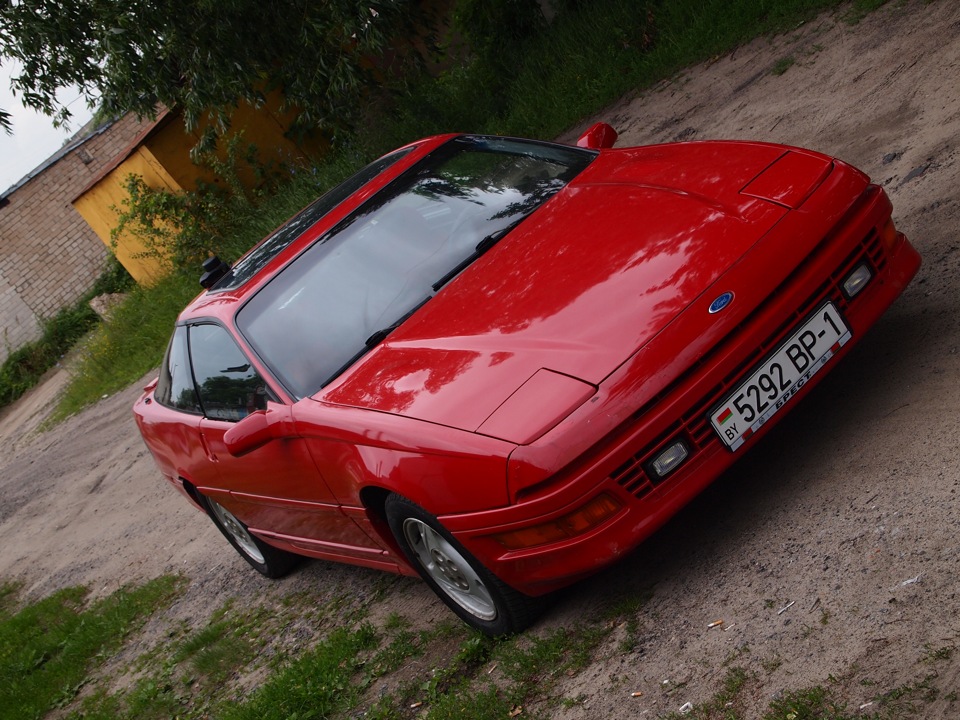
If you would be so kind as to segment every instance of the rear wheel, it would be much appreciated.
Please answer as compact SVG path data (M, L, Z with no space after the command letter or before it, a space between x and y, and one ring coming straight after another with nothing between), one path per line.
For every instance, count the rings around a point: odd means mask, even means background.
M522 594L500 581L466 550L439 522L436 518L411 501L395 494L388 497L385 504L386 518L393 534L411 563L440 598L466 623L488 635L497 636L519 632L531 624L539 613L543 601Z
M208 497L202 496L203 504L213 522L230 543L245 560L260 573L269 578L279 578L289 573L300 560L299 556L270 546L252 535L246 525L216 501Z

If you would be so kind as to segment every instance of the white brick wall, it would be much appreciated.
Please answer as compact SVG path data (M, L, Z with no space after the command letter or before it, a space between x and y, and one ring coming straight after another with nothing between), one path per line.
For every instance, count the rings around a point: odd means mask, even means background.
M3 336L0 340L0 352L4 359L13 350L34 339L40 334L40 328L36 316L21 299L15 288L8 283L4 277L0 274L0 317L4 319L3 330Z
M93 135L7 195L8 203L0 208L0 363L11 351L40 336L42 320L73 303L89 290L104 268L108 250L71 205L71 201L119 154L128 148L145 126L132 116L126 116L103 131Z

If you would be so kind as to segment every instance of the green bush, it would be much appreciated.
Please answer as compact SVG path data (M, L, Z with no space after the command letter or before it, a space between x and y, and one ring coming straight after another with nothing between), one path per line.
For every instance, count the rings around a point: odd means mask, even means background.
M151 187L138 175L128 175L124 186L129 196L118 209L118 223L111 233L114 243L124 234L132 234L140 240L146 249L143 254L157 260L169 270L198 267L209 255L219 255L229 261L234 260L248 248L236 239L244 236L243 229L252 222L265 200L275 195L279 187L287 184L292 169L265 165L259 161L257 149L253 144L245 144L241 133L226 142L222 159L216 153L216 148L198 151L196 158L197 165L212 171L218 183L199 182L196 190L180 191ZM241 176L253 181L245 183Z
M42 376L59 362L75 343L97 325L99 318L89 305L90 300L100 294L122 292L133 283L127 271L111 256L106 269L87 293L73 305L65 308L52 317L43 322L41 339L28 343L10 353L0 368L0 408L12 403L37 383Z
M455 7L453 19L455 28L467 42L473 52L485 62L499 68L507 68L522 52L523 43L545 29L546 21L538 0L459 0Z

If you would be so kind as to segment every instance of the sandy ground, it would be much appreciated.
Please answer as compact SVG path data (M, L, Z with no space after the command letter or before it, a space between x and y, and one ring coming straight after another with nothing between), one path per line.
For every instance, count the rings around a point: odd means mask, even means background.
M612 605L647 592L652 597L636 614L638 630L631 649L625 649L626 625L616 628L588 670L561 683L559 694L579 700L556 710L557 718L652 718L713 697L733 664L751 672L746 716L757 716L779 692L828 683L855 709L877 693L931 676L940 696L924 706L923 717L959 717L960 653L935 652L959 645L960 627L957 570L960 559L960 452L957 445L960 362L960 241L956 238L960 212L960 3L950 0L891 2L855 26L828 15L777 38L759 40L614 106L600 115L621 131L620 145L719 138L760 139L811 147L852 162L883 184L893 201L898 225L921 251L925 262L918 279L844 364L763 443L643 547L615 567L561 594L538 627L543 631L607 612ZM212 526L163 484L133 425L129 408L140 389L132 387L48 432L35 430L63 380L57 375L0 416L0 578L22 580L31 597L82 582L102 594L130 581L179 570L193 581L178 612L201 617L229 597L253 601L299 591L361 603L388 588L381 606L427 619L446 617L446 611L420 583L360 569L313 562L279 584L261 579L235 556ZM780 76L770 70L787 57L795 62Z

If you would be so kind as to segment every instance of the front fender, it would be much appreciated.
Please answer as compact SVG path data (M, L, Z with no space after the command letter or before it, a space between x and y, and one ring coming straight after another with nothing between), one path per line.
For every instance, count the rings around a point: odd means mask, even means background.
M361 409L337 406L306 400L295 407L296 432L305 442L322 476L339 503L346 508L362 508L361 491L369 486L401 494L436 515L479 511L505 506L509 501L507 489L507 459L516 446L504 441L414 419Z

